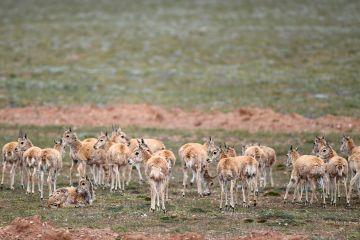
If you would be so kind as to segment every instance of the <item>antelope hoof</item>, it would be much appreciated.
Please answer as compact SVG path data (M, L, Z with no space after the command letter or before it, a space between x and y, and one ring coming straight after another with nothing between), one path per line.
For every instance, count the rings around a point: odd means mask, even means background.
M25 189L24 185L21 185L21 188L24 189Z
M150 212L155 212L155 208L150 208Z
M259 196L259 191L255 191L255 195L258 196Z
M1 191L3 188L3 184L1 184L0 187Z
M326 208L326 204L324 202L322 205L323 208Z
M190 186L193 186L193 182L190 182Z
M221 207L219 207L219 211L222 212L223 210L223 208Z
M257 202L255 201L253 205L255 208L257 206Z
M42 197L40 198L41 202L44 198Z
M10 187L10 191L11 189L12 191L16 189L14 187Z
M229 210L232 210L230 211L235 212L235 207L230 205L229 208Z
M162 209L163 213L166 213L168 211L164 208Z

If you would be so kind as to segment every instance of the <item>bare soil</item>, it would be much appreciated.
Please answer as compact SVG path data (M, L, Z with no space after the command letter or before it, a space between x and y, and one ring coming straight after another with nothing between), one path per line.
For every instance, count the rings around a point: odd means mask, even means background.
M351 117L327 115L314 119L310 119L297 114L283 114L275 112L271 109L251 108L242 108L229 112L221 112L217 111L209 112L203 112L196 110L190 111L186 111L176 108L168 110L157 106L142 104L123 104L114 106L95 106L93 105L81 106L57 107L53 106L44 106L17 108L6 108L0 109L0 123L35 125L41 126L48 125L102 126L116 124L122 127L133 126L150 127L191 129L200 128L243 129L252 132L261 131L284 132L301 132L318 131L326 133L331 132L360 131L360 119Z
M47 222L43 222L40 216L36 215L28 218L16 218L10 225L0 228L0 239L7 240L16 240L20 239L25 240L29 239L50 240L93 240L100 239L111 240L115 239L132 240L153 240L157 239L164 240L200 240L205 239L202 235L195 233L188 233L169 235L171 234L159 235L151 235L144 233L136 233L118 234L109 229L96 229L84 228L78 229L56 228ZM234 238L232 239L246 240L250 239L257 240L268 239L289 240L294 240L305 239L305 236L295 235L284 235L274 231L268 232L256 232L250 233L244 236Z

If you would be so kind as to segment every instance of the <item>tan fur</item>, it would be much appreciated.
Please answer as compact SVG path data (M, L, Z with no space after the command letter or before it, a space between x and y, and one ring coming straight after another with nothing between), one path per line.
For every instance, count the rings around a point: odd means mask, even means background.
M62 155L64 152L64 145L61 139L57 141L55 141L55 144L53 148L48 148L42 149L38 168L39 168L40 174L40 189L41 199L43 199L44 174L48 172L48 176L47 180L49 191L49 195L51 195L53 191L56 191L56 183L57 177L59 173L62 168ZM28 193L30 190L30 188L28 184Z
M184 175L183 182L183 196L185 196L188 174L188 169L191 169L193 176L191 180L191 185L196 179L197 187L197 191L200 196L203 196L202 188L203 180L203 173L202 169L207 168L208 162L207 164L208 152L217 149L211 139L203 144L195 143L188 143L181 146L178 152L181 162L183 170ZM204 194L209 195L210 193L208 184L204 187L206 187Z
M27 187L27 193L30 193L30 183L32 187L32 189L31 193L34 193L35 178L37 173L38 167L41 159L41 153L42 149L33 145L29 138L27 138L25 134L24 136L19 138L18 141L18 145L17 147L22 154L22 160L24 165L24 169L26 170L28 178ZM39 188L40 190L40 186L39 184Z
M259 173L260 187L266 187L266 169L269 168L270 168L270 159L268 159L268 155L266 153L263 149L263 148L257 145L253 145L246 148L245 149L244 156L250 156L255 158L259 164Z
M101 153L98 153L98 150L94 149L94 146L97 140L96 138L91 138L84 140L86 141L81 141L77 136L75 132L73 132L70 127L69 129L65 131L63 135L63 139L66 144L70 146L70 156L72 160L72 165L70 168L70 185L72 185L72 172L75 166L76 167L80 177L85 177L86 173L86 164L90 165L90 167L93 177L94 181L96 181L96 174L94 166L95 162L93 157L102 157Z
M312 154L316 156L319 152L322 147L326 146L327 142L325 138L325 136L316 136L314 140L312 152Z
M83 207L88 205L92 205L95 197L95 193L93 189L92 182L87 179L84 178L80 179L78 187L72 187L62 188L58 189L52 193L49 197L47 204L49 208L54 207L58 208L61 207Z
M22 171L23 169L21 157L19 153L15 151L16 148L18 144L18 142L14 141L15 142L10 142L4 145L2 149L2 153L3 165L2 171L1 188L3 187L5 174L8 165L10 168L9 174L10 176L10 189L14 189L14 185L15 173L17 166L20 165L21 174L21 185L24 186L23 180L23 176Z
M326 165L326 183L327 191L331 196L331 204L336 205L337 197L337 193L340 199L340 186L339 181L342 180L344 185L345 193L345 197L347 194L347 186L348 166L348 162L343 158L337 155L337 153L333 150L329 144L324 145L319 148L319 157L325 161Z
M176 158L173 152L169 150L161 150L153 154L153 156L157 156L161 157L166 160L166 161L168 165L169 172L167 181L166 186L166 199L168 202L169 198L169 194L168 192L170 179L171 177L172 170L175 166L176 160ZM210 179L206 179L209 181L210 181Z
M288 157L287 164L293 166L289 183L287 186L286 192L284 197L284 201L288 200L287 199L288 193L291 187L295 186L296 187L303 181L310 184L312 190L312 194L310 204L312 204L315 193L317 181L322 182L325 174L325 165L324 161L319 158L315 156L310 155L306 155L300 156L297 150L292 149L292 146L288 153ZM323 197L323 206L325 206L325 196L324 187L322 187ZM308 202L307 193L307 187L306 189L306 202Z
M108 162L110 167L111 182L111 186L110 191L117 190L115 189L125 190L125 174L126 170L129 170L128 162L128 158L130 153L129 147L124 144L120 143L119 143L112 144L107 153ZM114 180L115 182L115 187L114 184ZM121 176L120 178L120 174L121 172Z
M169 165L166 159L158 155L154 156L152 154L149 150L145 148L140 144L131 154L129 158L129 163L133 164L141 162L144 162L145 168L145 174L147 178L150 185L151 199L151 205L150 210L155 212L155 206L156 204L159 210L160 207L160 197L162 202L161 206L161 210L165 211L165 198L166 186L168 185L169 175Z

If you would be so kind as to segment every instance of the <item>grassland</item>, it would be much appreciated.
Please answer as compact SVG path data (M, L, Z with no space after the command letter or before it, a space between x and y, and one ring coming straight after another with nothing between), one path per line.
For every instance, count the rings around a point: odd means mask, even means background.
M177 106L187 109L195 107L205 110L218 109L225 111L242 106L270 107L281 112L295 112L311 117L327 114L360 116L360 92L359 60L360 38L359 20L360 2L355 0L299 1L285 1L281 0L257 1L163 1L159 0L147 1L100 1L96 0L82 1L23 1L1 0L0 7L0 107L8 106L90 104L141 103L145 102L170 107Z
M275 230L288 234L294 233L308 236L315 239L323 238L332 239L358 239L360 230L359 222L360 208L360 200L354 197L352 208L345 208L345 202L342 198L338 207L329 206L324 211L319 203L309 207L305 207L299 204L290 204L283 206L282 199L289 176L289 170L284 166L286 152L289 144L299 145L301 152L306 153L310 152L313 138L316 133L299 134L263 133L250 134L243 131L205 130L189 131L180 129L176 130L129 128L127 130L131 136L151 136L163 140L169 148L176 152L179 146L188 141L201 141L203 137L212 134L217 142L234 143L239 151L241 143L257 141L274 147L278 154L278 160L274 168L275 188L268 188L261 192L258 207L246 209L238 207L234 213L223 213L218 211L219 193L219 186L216 180L211 197L198 198L193 187L186 198L182 198L180 193L182 177L181 169L178 161L174 171L174 178L171 182L170 191L171 202L167 205L168 210L167 214L159 213L152 214L148 212L150 202L148 186L138 184L135 171L133 181L123 195L116 193L110 194L109 190L97 189L97 199L94 205L88 208L80 209L47 209L40 201L38 195L26 195L17 183L15 192L7 189L0 191L0 226L6 225L16 217L23 217L38 214L57 226L102 228L109 227L115 231L121 233L131 231L156 233L193 231L202 233L209 237L232 236L258 230ZM51 145L52 139L60 136L63 131L63 127L41 127L21 126L26 129L34 144L44 147ZM9 126L1 125L2 134L0 145L16 137L18 126ZM66 186L68 182L69 157L64 160L65 164L59 182L59 186ZM82 138L96 135L102 128L83 128L78 130ZM340 135L333 134L328 136L338 149ZM211 173L215 175L215 166L211 166ZM355 140L360 142L360 138L356 136Z

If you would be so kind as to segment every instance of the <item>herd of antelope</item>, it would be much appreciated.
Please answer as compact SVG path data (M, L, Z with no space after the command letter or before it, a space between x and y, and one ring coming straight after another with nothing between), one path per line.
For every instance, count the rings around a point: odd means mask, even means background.
M111 192L117 190L124 191L131 180L132 168L136 168L140 182L144 181L141 168L143 165L146 179L150 187L151 201L150 211L161 210L166 211L165 202L169 200L169 183L176 160L175 154L160 141L155 139L130 138L119 128L113 126L112 133L100 133L98 138L89 138L81 140L71 128L65 130L61 138L55 140L53 148L40 148L33 145L29 137L20 130L17 141L7 143L2 147L3 166L1 184L2 189L6 170L10 168L10 189L14 190L15 171L19 166L21 183L24 189L24 177L27 177L26 193L34 193L36 181L41 200L44 198L44 177L46 173L49 196L48 207L57 207L73 205L78 206L84 206L91 203L95 200L94 186L110 187ZM223 145L218 147L210 136L203 144L197 143L187 143L180 147L178 151L183 173L183 185L182 196L185 197L188 180L188 172L192 173L190 184L196 183L197 192L200 196L211 195L210 189L216 176L219 180L221 190L220 199L220 209L223 210L223 202L225 197L225 210L234 210L238 201L236 192L241 189L242 195L242 205L248 208L251 204L256 206L260 188L265 188L269 178L271 187L274 186L272 167L276 161L276 154L273 148L257 144L246 145L242 147L242 155L237 155L234 147ZM340 198L342 187L348 206L355 183L360 198L360 149L349 136L342 136L340 152L348 158L340 157L324 137L316 137L311 155L300 155L297 149L291 146L287 154L287 166L292 168L291 177L286 189L284 200L285 204L290 189L294 187L293 201L302 201L305 190L305 204L311 204L317 199L316 188L321 187L321 200L324 208L326 204L326 199L330 197L330 204L336 205L337 198ZM58 189L56 181L63 164L62 160L67 145L70 149L71 166L69 173L70 185L73 186L72 172L76 171L79 177L78 186ZM217 162L217 174L214 178L209 175L209 164ZM349 170L352 177L348 186L348 177ZM92 178L87 177L87 167L90 171ZM309 201L308 193L311 189L311 196Z

